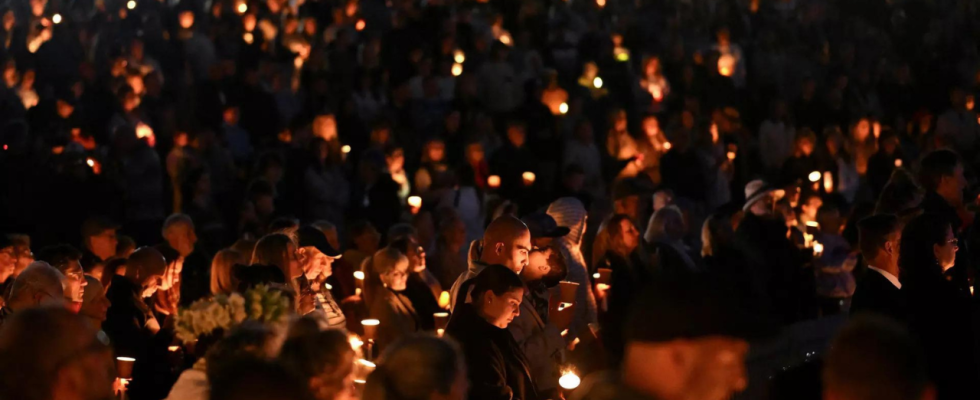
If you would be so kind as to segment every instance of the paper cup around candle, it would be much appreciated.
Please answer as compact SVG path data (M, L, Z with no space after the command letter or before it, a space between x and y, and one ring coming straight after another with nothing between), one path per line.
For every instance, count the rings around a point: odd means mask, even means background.
M435 323L435 327L438 329L444 329L447 327L449 318L449 313L443 312L435 313L433 315Z
M817 182L819 181L821 177L821 173L818 171L812 171L808 176L809 180L812 182Z
M351 152L351 146L349 145L343 145L341 149L342 153L346 154Z
M421 197L417 196L410 196L407 200L409 206L416 208L420 208L422 205L422 201Z
M438 299L438 304L440 308L445 309L449 309L451 300L451 297L448 291L442 291Z
M534 173L532 172L524 172L522 175L523 181L524 179L525 186L529 186L533 184L535 181L536 177Z
M574 304L579 284L575 282L565 281L560 282L560 286L561 302Z
M903 163L902 159L896 159L894 163L894 166L897 167L902 167Z
M612 270L608 268L599 268L598 273L599 277L598 278L597 283L601 284L605 284L607 285L611 283L611 278Z
M135 358L127 357L117 357L116 359L117 377L124 379L131 379L132 377L133 366L135 362Z
M376 319L366 319L361 322L364 329L364 335L365 339L369 340L373 340L376 334L378 325L379 325L380 321Z

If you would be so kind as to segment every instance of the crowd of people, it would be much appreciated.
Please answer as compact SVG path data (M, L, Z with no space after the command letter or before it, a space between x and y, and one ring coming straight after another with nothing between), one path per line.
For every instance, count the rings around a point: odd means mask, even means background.
M971 0L160 0L6 0L0 11L0 399L233 399L404 400L521 399L725 399L747 387L749 344L779 336L780 328L833 316L854 315L807 379L829 399L956 399L980 396L980 302L974 300L980 240L974 228L980 161L980 118L974 104L980 88L979 3ZM820 395L802 388L793 398Z

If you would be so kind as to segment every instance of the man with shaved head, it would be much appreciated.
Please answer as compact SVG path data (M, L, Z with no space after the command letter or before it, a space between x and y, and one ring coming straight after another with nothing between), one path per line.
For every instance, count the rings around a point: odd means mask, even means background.
M125 275L114 276L106 296L112 305L107 312L103 328L112 341L116 356L132 357L136 359L133 372L133 380L129 389L132 398L141 398L150 393L160 393L162 384L169 372L155 370L169 365L166 360L167 343L156 339L161 326L143 299L152 296L161 285L167 266L163 255L157 250L151 247L145 247L135 251L128 260Z
M461 275L454 284L451 291L451 306L455 309L458 293L462 283L474 277L487 266L497 264L504 266L518 274L528 265L531 248L531 235L527 226L518 218L511 216L501 216L490 223L486 229L482 240L473 242L470 247L468 270Z
M10 316L19 311L40 306L65 307L64 286L64 275L46 262L38 261L29 265L13 282L10 297L5 305L0 311L0 327L3 327L4 323Z

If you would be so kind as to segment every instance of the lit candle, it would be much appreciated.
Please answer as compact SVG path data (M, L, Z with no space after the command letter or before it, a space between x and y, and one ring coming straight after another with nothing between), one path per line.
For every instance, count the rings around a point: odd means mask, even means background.
M499 37L499 39L503 44L507 45L511 45L512 41L510 34L505 32Z
M354 278L360 281L362 281L365 279L365 275L363 271L354 271L353 274Z
M900 159L896 159L894 163L895 167L902 167L903 163L904 162Z
M665 151L670 150L672 146L670 142L664 142L662 146Z
M442 291L440 294L438 301L440 308L444 309L448 309L450 305L451 298L450 293L446 291Z
M727 77L733 76L733 72L735 63L735 58L729 54L725 54L720 56L718 60L718 70L720 75Z
M732 151L728 151L730 152L727 152L727 157L730 161L734 161L734 160L736 157L736 152Z
M349 145L343 145L341 149L342 153L347 154L351 152L351 146Z
M237 6L237 10L239 14L244 14L246 11L247 13L248 7L247 5L244 1Z
M603 80L599 77L598 76L593 79L593 84L596 89L601 89L603 86Z
M363 366L369 368L374 369L376 368L376 364L370 361L363 359L358 359L358 363Z
M87 165L90 167L94 167L95 163L95 162L92 158L88 158L86 161Z
M454 60L456 63L461 64L466 61L465 60L465 53L461 50L457 49L454 53Z
M497 188L500 186L501 182L501 178L497 175L492 175L487 178L487 183L490 188Z
M823 176L824 186L826 192L832 192L834 187L834 182L832 174L828 171L829 172L824 172Z
M438 328L437 331L437 336L439 337L443 337L445 332L445 329L442 328Z
M355 27L357 31L362 31L365 29L366 23L363 19L359 19L356 23Z
M820 243L814 240L813 245L813 251L815 256L819 257L822 253L824 249L823 245Z
M250 32L245 32L243 35L243 41L244 41L248 44L252 44L254 40L254 37L252 33Z
M819 181L821 177L821 173L818 171L814 171L810 173L808 177L811 182L817 182Z
M127 2L127 8L130 10L132 10L136 8L136 2L135 0L131 0Z
M532 186L535 181L536 177L534 173L532 172L525 172L521 175L524 181L524 185L527 186Z
M560 385L563 389L570 390L576 389L581 383L581 379L573 372L569 370L567 371L560 377L559 382Z
M380 323L380 321L376 319L366 319L361 321L362 325L364 329L364 336L369 342L374 340L377 330L377 328Z
M811 227L819 229L820 226L818 222L814 221L808 221L804 224L808 227Z
M463 66L462 64L457 62L457 63L453 64L452 69L451 71L453 76L457 76L457 77L461 75L463 71Z
M54 14L52 18L52 22L55 24L59 24L62 20L62 16L59 14Z
M407 200L408 205L414 208L420 208L422 205L422 201L421 197L417 196L409 196Z
M132 379L132 374L133 366L135 362L136 358L126 357L117 357L116 362L117 374L119 378L124 379Z
M564 115L568 113L569 108L568 104L566 102L562 102L559 106L559 110L560 114Z
M363 346L363 342L360 337L354 334L350 334L352 335L349 335L349 342L351 346L355 351L359 349Z

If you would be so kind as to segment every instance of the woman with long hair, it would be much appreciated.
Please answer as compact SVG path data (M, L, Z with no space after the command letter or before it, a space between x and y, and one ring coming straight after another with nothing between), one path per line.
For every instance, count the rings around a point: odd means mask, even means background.
M245 258L243 254L232 248L228 248L222 250L217 253L212 261L210 281L210 287L212 295L225 294L231 294L235 289L237 285L232 278L231 270L235 264L245 264Z
M368 376L362 398L364 400L462 400L466 399L469 386L466 367L458 346L450 341L426 335L420 335L405 339L389 348L380 358L376 369Z
M972 310L972 298L968 289L959 287L948 278L956 262L957 240L949 223L936 214L924 214L910 221L903 229L899 255L901 290L905 293L909 308L908 313L910 330L918 339L925 352L931 379L935 382L940 398L977 398L977 392L974 384L978 378L977 362L975 356L974 330L971 322Z
M298 255L297 246L289 236L281 233L272 233L261 238L257 243L250 263L252 267L259 266L271 266L279 269L297 297L296 305L297 311L302 316L314 310L315 306L315 296L304 276Z
M468 399L474 400L509 398L527 400L537 400L538 396L529 372L529 365L523 351L507 328L518 314L525 289L524 284L518 275L501 265L490 265L462 285L460 292L465 293L471 287L472 303L466 303L466 296L459 296L445 333L460 343L466 359L469 378L473 389Z

